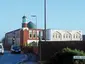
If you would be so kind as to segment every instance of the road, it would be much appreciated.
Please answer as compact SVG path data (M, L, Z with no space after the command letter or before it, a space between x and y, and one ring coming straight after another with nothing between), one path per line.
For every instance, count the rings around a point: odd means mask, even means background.
M0 55L0 64L17 64L15 63L19 62L25 57L24 54L12 54L8 51L5 51L4 55Z
M34 62L35 57L36 56L31 54L31 57L29 53L28 56L25 54L11 54L10 51L5 51L4 55L1 55L0 53L0 64L18 64L24 60L25 62L23 63L28 64L36 64L38 63Z

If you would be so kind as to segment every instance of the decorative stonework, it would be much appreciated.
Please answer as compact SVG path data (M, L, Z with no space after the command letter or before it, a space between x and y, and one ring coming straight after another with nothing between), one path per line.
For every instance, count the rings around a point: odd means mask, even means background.
M28 28L26 26L25 28L21 28L24 30L28 30Z

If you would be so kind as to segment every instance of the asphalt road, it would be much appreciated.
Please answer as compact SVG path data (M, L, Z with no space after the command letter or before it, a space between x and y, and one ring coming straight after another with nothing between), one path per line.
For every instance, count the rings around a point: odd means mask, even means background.
M5 51L4 55L1 55L0 53L0 64L16 64L22 60L23 58L24 60L25 54L11 54L10 51Z
M0 64L23 64L22 63L22 62L26 64L37 64L39 63L35 62L36 58L36 56L32 54L27 54L29 55L23 54L11 54L10 51L5 51L4 54L5 55L1 55L0 53ZM21 62L21 63L20 63L20 62Z

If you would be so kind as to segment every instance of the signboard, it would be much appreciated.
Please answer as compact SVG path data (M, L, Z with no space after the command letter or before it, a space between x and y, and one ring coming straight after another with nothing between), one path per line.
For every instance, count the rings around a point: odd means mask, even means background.
M85 56L73 56L73 59L85 59Z

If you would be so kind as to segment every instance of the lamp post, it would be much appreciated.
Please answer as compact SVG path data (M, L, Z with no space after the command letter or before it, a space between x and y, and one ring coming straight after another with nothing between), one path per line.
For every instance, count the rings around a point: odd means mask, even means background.
M45 44L46 42L46 0L44 0L44 32ZM42 53L41 49L41 45L42 47L41 42L39 42L40 44L40 64L42 64L41 61L42 61L41 58L41 51ZM40 35L39 38L42 38L40 36L42 35Z
M36 30L37 28L37 16L35 15L31 15L32 18L33 16L36 20Z
M44 0L44 25L45 35L44 33L45 39L45 44L46 42L46 0Z
M36 24L36 36L37 34L37 16L35 15L31 15L31 17L35 18ZM36 44L37 42L37 35L36 37Z
M37 28L37 16L35 15L31 15L32 18L33 16L36 20L36 30Z

